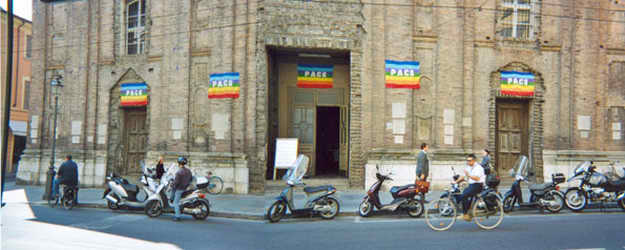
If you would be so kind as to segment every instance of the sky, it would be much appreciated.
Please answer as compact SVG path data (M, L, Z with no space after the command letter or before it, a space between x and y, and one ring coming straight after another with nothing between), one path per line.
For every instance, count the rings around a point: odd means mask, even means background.
M18 15L18 16L28 20L32 21L32 1L34 0L13 0L13 9L14 15ZM7 1L4 0L0 0L0 7L5 10L7 10Z

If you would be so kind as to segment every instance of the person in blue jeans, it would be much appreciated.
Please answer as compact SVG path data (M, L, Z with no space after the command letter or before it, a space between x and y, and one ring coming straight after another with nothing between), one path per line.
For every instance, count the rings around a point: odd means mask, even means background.
M454 182L459 183L466 179L469 185L463 192L461 196L457 197L456 203L462 202L463 212L462 218L467 221L471 221L472 217L469 212L470 207L471 203L471 198L478 194L482 191L486 176L484 172L484 168L476 162L476 157L473 153L467 156L467 166L464 171L465 175L466 176L462 176Z
M173 190L174 201L173 203L175 212L174 221L178 221L181 219L180 202L181 197L183 192L187 189L192 180L192 174L190 170L186 166L187 162L186 158L182 156L178 158L179 170L176 172L174 180L173 187L172 192Z
M78 167L76 163L72 159L72 155L67 155L65 158L65 162L63 162L59 169L57 173L57 177L53 181L53 189L52 198L58 197L59 193L59 185L61 184L69 186L74 186L74 187L78 185ZM77 198L77 193L76 196Z

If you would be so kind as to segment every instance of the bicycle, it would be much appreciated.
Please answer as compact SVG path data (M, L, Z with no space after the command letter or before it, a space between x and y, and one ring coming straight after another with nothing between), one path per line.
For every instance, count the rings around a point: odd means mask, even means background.
M457 218L457 212L460 204L456 203L456 198L462 194L457 183L452 183L450 188L443 193L439 199L429 203L425 211L425 217L427 225L432 229L436 231L443 231L447 230L453 226ZM473 221L481 228L486 230L490 230L499 226L503 220L504 212L502 199L495 189L491 188L487 188L479 194L471 198L472 202L470 206L473 217ZM460 176L454 174L454 181Z
M78 189L74 186L70 186L62 184L61 184L59 189L62 190L61 195L57 195L54 197L50 197L48 200L48 205L53 208L58 206L60 201L60 205L66 210L70 210L77 204L75 203L76 199L76 189Z
M215 195L219 194L222 192L223 186L223 182L222 178L218 176L212 175L212 172L209 172L209 176L211 176L209 179L209 184L207 188L208 193Z

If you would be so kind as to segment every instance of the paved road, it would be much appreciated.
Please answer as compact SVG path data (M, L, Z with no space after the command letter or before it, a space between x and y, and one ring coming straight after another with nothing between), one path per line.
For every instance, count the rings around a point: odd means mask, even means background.
M121 213L100 209L79 208L70 211L44 206L32 206L21 203L9 203L2 211L2 249L233 249L359 249L517 249L573 249L592 248L625 249L625 213L619 212L574 214L552 215L527 215L507 216L501 226L493 231L482 231L475 224L459 221L451 230L444 232L433 232L426 225L423 219L387 216L370 218L342 217L329 221L318 219L304 219L288 220L275 225L264 222L210 217L205 221L194 221L190 216L181 222L171 222L171 215L164 215L156 219L151 219L140 213Z

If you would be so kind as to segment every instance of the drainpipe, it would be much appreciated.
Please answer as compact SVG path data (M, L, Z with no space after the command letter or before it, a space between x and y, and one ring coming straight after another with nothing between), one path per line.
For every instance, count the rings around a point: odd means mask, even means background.
M22 21L22 23L18 26L17 31L16 40L17 38L16 45L16 55L15 74L15 78L14 76L15 84L15 93L13 96L13 107L17 107L17 105L19 86L20 76L19 78L20 58L20 32L21 28L25 25L24 21ZM10 117L6 118L10 120Z

